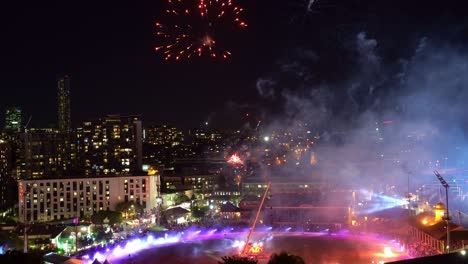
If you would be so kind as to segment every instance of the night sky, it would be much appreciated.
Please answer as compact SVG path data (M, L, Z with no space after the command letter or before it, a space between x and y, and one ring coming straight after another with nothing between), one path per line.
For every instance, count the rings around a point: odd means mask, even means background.
M227 103L254 105L259 104L260 98L255 87L257 79L273 72L280 59L299 49L311 49L322 57L317 74L325 79L341 78L349 69L346 58L341 51L357 32L366 32L370 37L378 39L385 59L391 60L410 52L417 44L417 39L425 35L450 39L455 34L458 38L466 27L459 28L466 22L463 1L402 1L316 0L314 12L306 12L306 0L237 0L247 11L246 16L249 26L246 30L231 32L228 46L234 56L228 61L215 61L205 58L181 62L165 62L160 54L153 51L156 42L154 23L163 11L164 0L122 1L105 1L9 1L0 7L0 85L2 93L0 100L0 109L10 105L23 107L26 116L33 115L32 126L54 125L56 118L56 78L62 74L71 75L72 111L72 121L76 125L87 119L97 118L109 113L142 114L146 123L167 122L185 127L198 126L217 113L229 111L228 118L223 118L224 122L219 121L219 125L236 124L236 114L226 109Z

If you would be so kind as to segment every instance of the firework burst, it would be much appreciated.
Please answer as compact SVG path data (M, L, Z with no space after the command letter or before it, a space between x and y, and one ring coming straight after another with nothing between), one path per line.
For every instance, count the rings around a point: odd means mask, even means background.
M176 60L189 59L195 56L208 56L214 59L218 58L227 59L231 56L231 52L223 46L226 43L220 43L227 34L232 33L233 30L247 27L247 23L242 19L243 9L233 3L233 0L168 0L168 5L163 18L164 23L160 22L155 23L156 31L156 35L160 44L155 47L155 51L163 54L165 60Z
M228 158L227 162L233 165L242 165L243 163L242 159L239 156L239 155L235 153L236 154L234 154Z

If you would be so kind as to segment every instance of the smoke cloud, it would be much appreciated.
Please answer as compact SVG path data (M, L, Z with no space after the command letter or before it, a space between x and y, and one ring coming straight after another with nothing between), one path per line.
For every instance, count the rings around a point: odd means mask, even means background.
M312 178L318 177L349 186L364 186L376 188L389 188L396 185L406 190L409 176L413 184L418 181L426 181L432 176L432 170L465 165L466 133L467 125L465 105L468 100L468 60L466 51L449 45L436 43L425 37L421 38L410 57L401 57L395 61L388 61L380 52L382 48L377 40L370 37L363 31L355 36L354 45L347 51L353 62L351 74L343 80L321 78L320 65L323 59L313 51L296 51L279 61L276 72L257 80L257 90L260 97L274 105L275 112L265 115L271 118L260 127L260 135L280 135L291 132L291 137L298 136L307 137L313 143L307 151L302 151L303 157L280 168L286 177L301 174ZM307 163L312 152L317 156L317 166L301 165Z

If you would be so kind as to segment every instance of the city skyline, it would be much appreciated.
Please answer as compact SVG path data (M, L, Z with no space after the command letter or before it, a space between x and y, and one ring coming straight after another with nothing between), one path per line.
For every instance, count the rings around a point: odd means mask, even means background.
M464 264L468 257L468 125L466 110L468 99L468 15L460 1L356 0L160 0L129 2L103 0L91 3L81 1L9 2L2 5L0 55L0 253L0 263L74 262L79 263L268 263L390 263L422 257L446 259L436 263L452 263L455 256Z

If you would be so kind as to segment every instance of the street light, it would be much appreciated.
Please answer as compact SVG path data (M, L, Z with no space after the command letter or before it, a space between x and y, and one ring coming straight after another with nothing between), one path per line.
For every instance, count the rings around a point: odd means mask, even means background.
M78 250L78 228L79 220L78 218L74 218L73 221L73 222L75 225L75 252L79 251Z
M33 186L34 188L35 181L28 183L24 184L25 180L19 183L20 200L20 204L21 202L23 203L22 210L21 210L23 214L23 226L24 224L23 233L24 238L23 251L24 253L28 253L28 229L29 229L28 225L27 204L31 203L31 199L26 196L30 196L29 195L34 192L31 190ZM33 216L32 209L32 204L31 207L31 221L32 219L32 214Z
M27 190L22 193L23 197L23 209L22 207L23 215L23 220L24 228L23 233L24 240L23 251L24 253L28 253L28 239L27 232L28 228L27 223L28 219L27 214L27 210L26 208L28 200L27 201L26 195L29 193L28 190ZM29 187L25 187L26 189Z
M156 199L157 207L158 205L157 210L157 223L158 227L160 226L161 210L161 206L163 201L161 197L159 195Z
M434 171L434 173L446 191L446 217L445 215L447 234L447 238L446 253L450 253L450 228L449 223L450 219L449 212L448 191L449 186L448 184L439 173L438 171Z
M23 210L24 232L24 250L23 248L24 253L28 253L28 235L27 237L28 225L27 227L28 220L26 206L27 203L26 196L30 191L27 184L26 183L25 190L23 190L20 185L21 190L20 195L23 195ZM31 121L32 117L30 115L29 119L24 127L24 155L26 163L25 164L26 174L31 173L30 170L30 158L31 150L29 144L28 127ZM33 214L31 209L31 218ZM31 183L34 184L35 182ZM22 183L19 184L22 185ZM25 179L27 178L26 176Z

